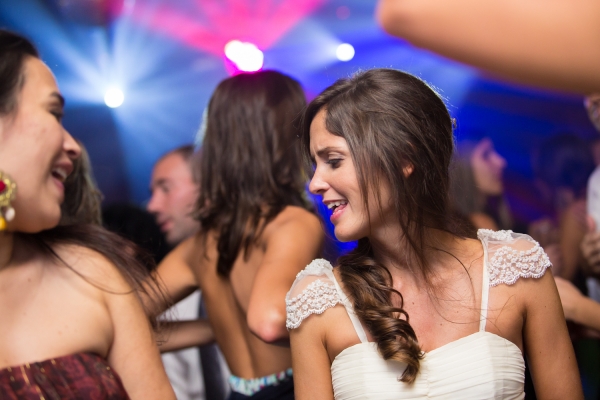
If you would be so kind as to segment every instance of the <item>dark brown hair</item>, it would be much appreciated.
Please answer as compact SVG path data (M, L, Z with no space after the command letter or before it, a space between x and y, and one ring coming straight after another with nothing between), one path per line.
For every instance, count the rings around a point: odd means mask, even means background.
M0 115L7 115L14 111L17 105L17 96L24 83L25 78L23 68L24 62L27 57L32 57L39 58L38 51L30 41L23 37L5 30L0 30Z
M98 252L112 262L131 287L135 294L139 296L142 292L148 294L149 302L142 303L147 307L148 315L152 315L150 321L153 327L158 327L152 311L158 309L153 302L160 303L166 300L157 283L144 267L144 263L153 262L134 244L110 232L99 226L91 224L79 224L77 225L59 226L42 232L30 234L16 233L30 244L36 245L45 253L62 261L54 249L58 245L68 244L77 245L89 248ZM25 81L24 64L27 57L39 57L38 53L32 43L20 35L4 30L0 30L0 115L7 115L15 111L18 106L18 95ZM110 288L91 281L65 262L66 266L91 284L108 292L113 293ZM86 216L79 216L84 219L94 219L92 215Z
M93 174L89 155L84 145L78 140L76 140L80 147L81 151L81 155L73 163L74 168L72 173L68 176L65 182L65 191L64 200L61 206L61 219L58 225L89 224L102 225L102 220L101 209L102 195L96 184Z
M410 265L412 272L430 282L426 252L432 248L427 236L432 228L456 234L448 215L449 166L453 151L453 123L444 103L437 93L421 80L404 72L388 69L375 69L360 73L349 79L341 79L328 88L309 104L303 118L302 144L305 161L310 162L310 124L320 110L326 110L326 127L329 132L346 140L356 170L364 206L368 207L369 193L374 194L380 213L382 209L379 188L384 184L389 187L391 201L403 232L404 238L412 252L415 265ZM407 366L400 380L412 383L418 372L422 355L415 333L409 322L409 316L403 308L402 294L394 289L390 272L376 260L368 238L361 238L356 249L338 260L341 278L353 302L356 313L372 334L384 359L405 362ZM409 166L413 167L412 173L406 177L403 170ZM399 301L399 307L394 306L394 297Z
M252 74L241 74L222 81L216 89L209 103L205 136L202 145L200 161L200 193L197 205L197 214L201 227L201 234L205 236L211 232L218 235L217 249L219 253L217 269L220 276L228 276L241 249L248 258L250 247L260 236L263 227L289 205L306 207L303 195L304 181L296 142L300 132L295 120L301 113L306 103L301 86L297 81L276 71L263 71Z

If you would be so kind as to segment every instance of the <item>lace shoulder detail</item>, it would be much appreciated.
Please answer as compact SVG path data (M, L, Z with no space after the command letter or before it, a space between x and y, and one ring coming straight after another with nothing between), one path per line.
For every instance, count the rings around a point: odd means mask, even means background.
M490 229L479 229L477 233L478 238L483 241L511 241L513 238L513 234L514 234L512 230L506 230L494 231Z
M297 274L296 281L304 277L312 275L319 276L317 275L322 275L326 273L326 271L332 271L333 269L332 265L327 260L323 259L315 259L307 266L301 271Z
M338 304L343 304L342 299L336 287L331 264L327 261L322 259L316 259L298 274L294 283L286 296L286 326L288 330L295 329L301 325L302 321L312 314L321 314L329 308L336 306Z
M513 285L519 278L539 278L545 274L547 268L552 266L551 262L541 246L528 235L515 233L511 231L494 231L482 229L478 231L478 236L487 250L487 266L489 277L489 285L492 287L501 284Z

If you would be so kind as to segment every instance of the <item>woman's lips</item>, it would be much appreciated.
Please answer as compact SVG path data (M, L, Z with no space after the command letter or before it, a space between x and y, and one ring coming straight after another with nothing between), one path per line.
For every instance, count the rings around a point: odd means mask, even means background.
M330 217L330 221L333 222L340 217L343 212L347 206L347 204L343 204L334 208L331 216Z

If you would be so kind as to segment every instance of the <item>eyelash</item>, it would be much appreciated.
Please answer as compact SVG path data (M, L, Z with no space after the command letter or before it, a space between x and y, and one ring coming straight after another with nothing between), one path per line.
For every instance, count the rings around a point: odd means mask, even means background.
M332 165L330 166L333 168L337 168L342 160L343 159L331 159L327 161L326 160L326 164Z

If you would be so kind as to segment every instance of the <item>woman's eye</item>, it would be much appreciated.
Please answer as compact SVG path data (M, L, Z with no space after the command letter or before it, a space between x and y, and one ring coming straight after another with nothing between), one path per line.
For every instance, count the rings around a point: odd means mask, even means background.
M331 159L326 162L326 163L330 165L331 165L332 168L337 168L342 160L340 159Z

